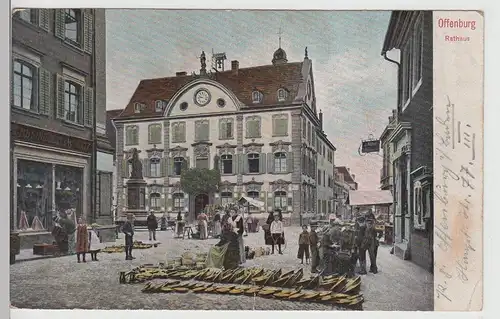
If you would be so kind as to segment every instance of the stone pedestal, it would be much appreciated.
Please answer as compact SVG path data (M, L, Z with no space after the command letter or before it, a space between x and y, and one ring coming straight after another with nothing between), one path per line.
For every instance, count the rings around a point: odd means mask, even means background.
M148 213L145 208L146 207L145 196L146 187L147 183L142 179L129 179L127 183L127 196L128 200L127 207L126 212L125 210L126 215L132 213L135 217L135 225L145 225Z

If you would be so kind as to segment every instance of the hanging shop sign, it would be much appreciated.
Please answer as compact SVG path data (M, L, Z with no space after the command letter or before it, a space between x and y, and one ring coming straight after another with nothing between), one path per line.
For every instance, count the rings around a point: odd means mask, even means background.
M362 153L378 153L380 149L380 140L369 140L367 141L363 141L362 144Z
M79 138L44 130L38 128L11 123L11 136L12 140L38 144L84 153L90 153L92 150L92 142L90 141Z

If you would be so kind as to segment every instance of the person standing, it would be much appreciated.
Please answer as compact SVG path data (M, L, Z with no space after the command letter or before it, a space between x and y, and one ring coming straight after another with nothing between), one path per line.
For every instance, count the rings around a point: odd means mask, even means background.
M274 212L272 211L270 211L267 218L266 223L266 224L262 226L264 233L265 245L273 245L273 241L272 236L270 229L270 226L274 220Z
M378 273L378 269L376 260L377 256L378 249L379 243L379 238L378 238L375 226L375 221L372 216L368 215L366 222L366 231L365 235L366 247L370 260L370 267L369 271L374 274Z
M208 238L208 232L207 215L203 212L205 211L201 211L197 218L198 222L198 231L201 239L203 240Z
M249 214L248 212L248 215L246 221L247 229L247 233L252 233L254 232L253 227L253 217L250 212Z
M277 209L277 214L276 214L279 220L280 221L281 221L283 228L284 231L284 225L283 217L281 209ZM280 239L281 237L281 244L283 245L285 242L285 235L283 230Z
M176 218L175 231L175 233L177 237L181 237L184 230L184 226L182 213L179 211Z
M222 229L221 226L221 220L220 211L216 211L216 212L213 219L213 223L214 227L213 236L215 238L219 238L221 234Z
M299 236L299 246L298 251L297 258L301 260L301 264L305 263L304 262L304 256L306 260L306 264L310 263L309 262L309 247L310 243L309 236L309 232L307 231L307 227L308 226L304 225L302 227L303 231L302 232Z
M67 250L66 250L68 255L71 255L75 253L75 236L76 226L74 222L68 218L68 216L66 212L61 212L59 213L60 219L59 217L58 222L61 227L65 233L67 237Z
M127 219L122 228L122 231L125 235L125 246L126 260L130 260L135 259L132 255L133 243L134 230L133 223L133 215L128 213L127 218Z
M149 241L153 241L152 240L156 241L156 230L158 226L158 222L156 217L153 211L151 211L147 218L147 221L146 221L148 229L149 235Z
M87 226L83 219L79 218L77 227L76 232L76 248L77 262L80 263L81 261L86 262L86 254L88 250L89 244L88 231ZM80 260L81 255L82 256L82 260Z
M282 255L281 246L283 242L282 235L284 232L283 224L281 220L280 220L278 216L277 215L272 223L271 222L270 230L273 242L272 249L272 254L274 254L275 249L275 245L279 246L278 247L278 253Z
M97 257L97 253L105 246L100 242L100 239L97 233L94 228L89 228L89 252L91 256L91 260L94 261L98 261Z
M243 218L239 211L235 209L233 212L233 215L231 219L233 228L238 235L239 253L240 258L239 259L239 263L242 264L246 262L246 258L245 253L243 237L244 231L244 227Z
M357 253L357 258L359 259L360 269L359 274L363 275L367 274L366 269L366 250L367 246L366 237L366 225L364 216L359 216L356 221L355 238L355 249Z
M320 257L319 256L318 243L319 241L318 236L316 232L316 226L311 226L311 229L309 235L309 242L311 254L311 273L315 273L317 272L317 268L319 264Z

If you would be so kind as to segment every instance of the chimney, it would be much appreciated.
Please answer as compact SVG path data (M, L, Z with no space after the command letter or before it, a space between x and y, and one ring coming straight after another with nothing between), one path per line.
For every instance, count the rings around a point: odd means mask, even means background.
M238 74L239 66L239 61L235 60L231 61L231 69L234 74Z
M323 132L323 115L322 110L320 110L319 115L320 128Z
M176 72L176 75L177 77L182 76L186 76L187 74L187 72L183 71L181 72Z

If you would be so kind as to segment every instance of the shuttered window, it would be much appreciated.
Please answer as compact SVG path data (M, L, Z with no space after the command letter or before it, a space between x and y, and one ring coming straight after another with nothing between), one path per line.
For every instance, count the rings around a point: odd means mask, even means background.
M186 125L185 127L185 122L174 122L176 123L172 123L172 143L182 143L186 141L186 136L185 131Z
M83 124L83 89L81 85L77 83L70 81L66 80L64 84L64 120L80 124Z
M149 176L152 177L161 177L162 175L161 162L161 158L157 157L151 157L149 161L149 167L150 165L149 172L150 173Z
M148 127L148 143L151 144L160 144L161 142L161 124L150 124Z
M286 210L287 206L287 193L283 191L278 191L274 193L274 208L277 209L282 209Z
M223 140L226 139L233 139L234 135L234 122L232 118L227 118L223 119L219 119L219 139Z
M12 105L19 108L32 111L38 111L37 94L37 68L33 65L25 61L19 59L13 60L12 96Z
M282 152L278 152L274 154L274 172L277 173L286 173L288 172L287 163L287 157L286 153Z
M247 155L248 167L248 173L259 173L260 171L260 155L256 153L252 153Z
M224 174L232 174L236 173L233 171L233 156L229 154L226 154L221 156L221 173Z
M251 116L246 119L246 138L260 138L261 136L261 124L260 117L256 116Z
M207 120L200 120L195 122L195 141L208 141L209 139L209 121Z
M179 211L181 211L184 207L184 194L182 193L175 193L174 195L173 193L174 206L174 210Z
M285 114L281 114L277 115L273 115L273 135L276 136L287 136L288 134L288 116Z
M161 195L158 193L154 193L150 194L150 209L156 210L160 210L161 208Z
M137 145L138 143L139 135L138 130L138 126L134 126L136 125L132 126L127 126L125 130L126 134L125 139L125 144L128 145Z
M55 19L54 28L54 32L55 36L72 45L82 49L88 54L92 54L93 48L93 23L94 25L93 9L73 9L56 9L54 15Z

